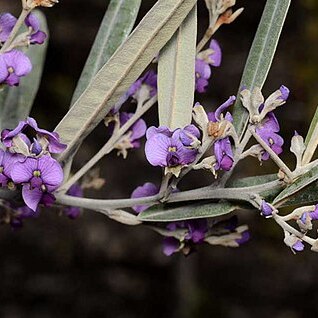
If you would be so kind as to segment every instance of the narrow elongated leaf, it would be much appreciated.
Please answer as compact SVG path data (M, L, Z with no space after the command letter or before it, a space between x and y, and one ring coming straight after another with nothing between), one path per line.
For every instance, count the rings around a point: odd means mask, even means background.
M24 119L29 115L40 85L47 49L48 39L41 45L34 45L30 46L26 53L32 62L32 72L27 76L22 78L18 87L9 88L3 104L3 108L1 110L1 129L6 127L11 128L17 125L19 121ZM38 17L41 24L41 30L45 32L48 36L48 29L45 17L43 13L39 11L34 12Z
M290 4L291 0L267 0L267 2L250 51L244 70L240 84L238 95L234 108L233 119L239 137L243 132L247 122L248 116L247 110L242 105L240 98L240 91L243 86L251 90L255 87L263 88L262 87L266 79L274 56L282 29Z
M305 141L306 149L303 156L302 160L302 164L304 165L308 163L309 163L313 156L318 144L318 106L310 125Z
M302 205L317 204L318 202L318 182L317 180L300 191L289 197L284 201L283 201L278 205L282 207L297 205Z
M93 78L103 65L107 62L110 57L129 35L134 25L139 9L142 0L112 0L109 5L98 32L76 88L72 100L71 105L75 104L74 103L83 92Z
M68 145L67 149L58 157L60 161L65 160L72 154L82 141L98 124L105 116L122 95L127 91L130 86L139 76L160 50L169 40L194 6L197 0L159 0L143 19L126 41L100 70L90 83L88 87L65 116L56 128L56 131L60 134L62 141Z
M195 74L196 37L197 35L197 11L195 6L172 38L160 52L158 66L158 92L159 114L159 121L160 125L166 126L173 130L174 129L188 125L191 121L194 98Z
M318 180L318 166L316 166L302 176L292 184L285 189L274 199L273 204L279 204L285 201L290 197L306 187L307 186Z
M239 188L246 187L255 186L267 183L278 179L277 174L266 174L268 175L264 175L249 177L238 179L231 181L226 185L229 187Z
M223 215L228 214L234 211L239 206L229 203L225 202L223 203L206 203L201 205L197 204L187 205L179 207L162 209L162 207L154 207L147 210L139 214L137 218L141 221L162 222L179 221L191 219L204 218L214 217Z

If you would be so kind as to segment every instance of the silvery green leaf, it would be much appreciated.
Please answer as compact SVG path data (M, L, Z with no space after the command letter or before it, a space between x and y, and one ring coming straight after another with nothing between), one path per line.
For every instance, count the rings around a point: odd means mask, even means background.
M104 65L119 46L123 43L130 33L134 25L139 9L142 0L112 0L108 6L107 10L101 24L83 70L72 98L71 105L76 101L86 88L92 79L100 69Z
M316 166L309 171L304 174L300 177L296 181L286 188L274 199L273 203L275 206L283 204L283 203L289 199L289 197L293 196L306 187L311 184L317 181L318 177L318 166Z
M250 90L256 87L262 88L268 74L276 49L282 29L290 4L291 0L267 0L265 8L258 28L251 48L249 54L240 83L238 95L243 86ZM233 119L234 117L234 125L236 128L238 136L241 136L246 126L248 119L248 113L244 107L243 107L239 98L237 98L234 108Z
M161 206L153 207L139 214L137 218L141 221L160 222L180 221L184 220L193 219L214 217L223 215L228 214L234 211L239 206L226 202L222 203L215 203L193 204L175 207L168 207L164 208Z
M318 145L318 106L312 120L305 140L306 150L303 157L302 162L303 165L309 163L311 160L315 152Z
M137 79L148 65L173 35L194 6L197 0L159 0L143 19L126 41L117 50L105 65L101 69L92 80L87 88L58 125L55 130L60 134L62 142L67 144L68 148L57 158L61 161L65 161L73 154L85 138L98 124L105 116L119 99Z
M194 100L195 74L196 37L197 33L197 12L195 6L169 42L165 46L160 52L158 64L158 93L159 115L159 122L160 126L166 126L173 130L190 124L192 116L192 111Z
M19 87L12 87L7 90L7 94L1 110L1 128L7 127L12 128L16 126L20 120L24 119L29 115L40 85L45 59L48 42L48 38L46 41L41 45L31 45L26 52L32 63L32 69L31 73L21 79ZM41 11L34 11L40 20L41 26L41 30L45 32L48 36L48 29L45 16Z

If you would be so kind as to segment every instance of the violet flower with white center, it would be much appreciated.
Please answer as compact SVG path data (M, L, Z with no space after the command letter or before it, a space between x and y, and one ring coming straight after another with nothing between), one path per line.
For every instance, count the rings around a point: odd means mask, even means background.
M30 73L32 69L32 65L30 60L23 52L16 50L11 50L11 51L0 54L0 84L7 84L10 86L18 86L20 81L20 77L25 76Z
M31 30L31 35L30 33L29 38L30 44L43 44L44 42L47 37L46 33L40 30L40 21L37 16L33 13L30 13L25 20L25 23L27 27Z
M2 13L4 14L0 14L0 42L5 42L8 38L17 21L17 20L12 14L8 13Z
M182 168L182 166L192 163L195 159L198 153L197 149L193 149L189 147L184 146L180 139L180 128L172 132L166 127L158 127L163 132L157 131L150 126L150 133L147 133L147 140L145 145L145 149L146 157L150 164L154 166L158 166L172 168L177 167Z
M11 177L14 183L18 184L22 184L22 194L25 204L34 211L36 211L37 207L41 200L42 200L45 205L51 203L53 197L51 193L57 189L63 183L63 171L61 165L49 155L45 155L39 158L33 158L29 157L23 162L17 162L11 172Z
M139 139L140 139L145 135L147 128L145 121L143 119L139 119L132 125L130 129L131 133L130 137L129 137L131 145L135 148L139 148L140 147L140 143ZM120 126L123 126L134 114L135 113L131 113L121 112L120 115Z
M67 146L60 142L58 133L54 132L50 132L44 129L39 128L35 119L29 117L24 121L20 121L17 127L12 130L5 129L1 133L1 139L4 145L9 148L13 146L13 141L14 137L23 135L22 133L26 128L30 127L34 130L36 134L40 139L43 138L48 142L47 148L50 153L60 153L65 150ZM36 150L39 150L38 144ZM32 143L29 141L30 145Z
M81 209L77 207L74 207L70 206L65 208L64 207L63 212L64 214L71 219L75 219L80 216L81 210ZM74 184L73 184L67 192L68 195L76 197L83 197L83 191L80 185L76 183Z
M221 63L222 57L221 48L216 40L212 40L210 43L209 49L203 51L198 54L195 63L195 87L197 92L202 93L206 91L206 87L208 86L209 80L211 76L211 66L215 67L219 67Z
M159 190L159 186L158 188L155 184L148 182L143 185L138 187L132 192L131 197L132 198L138 198L152 196L158 194ZM149 205L136 205L131 208L138 214L144 211L150 207L151 205L147 204Z

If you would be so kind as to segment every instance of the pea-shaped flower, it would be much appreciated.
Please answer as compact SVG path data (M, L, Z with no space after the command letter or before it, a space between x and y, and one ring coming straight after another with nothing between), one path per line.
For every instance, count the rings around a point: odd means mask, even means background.
M36 211L38 205L46 196L56 190L61 184L63 180L63 171L59 163L54 159L48 155L45 155L39 158L28 158L23 162L17 162L11 172L11 177L15 184L22 184L22 194L25 204L34 211Z

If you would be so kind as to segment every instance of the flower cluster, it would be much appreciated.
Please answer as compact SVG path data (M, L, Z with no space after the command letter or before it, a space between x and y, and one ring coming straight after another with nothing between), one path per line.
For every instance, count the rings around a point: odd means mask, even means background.
M1 134L1 140L6 150L0 150L0 179L2 187L7 187L14 190L17 186L22 186L22 195L24 202L28 208L35 212L39 204L49 205L54 202L54 197L53 193L61 184L63 180L63 171L61 165L50 155L53 153L60 153L67 147L60 142L58 134L39 128L35 120L29 117L24 121L20 121L17 127L12 130L4 129Z
M19 86L20 78L29 74L32 69L32 65L28 56L23 52L16 48L45 43L44 42L47 36L44 32L40 30L40 22L38 18L35 14L31 13L25 18L25 24L27 31L21 34L15 39L11 39L11 42L6 46L5 50L1 50L0 57L0 84L6 84L10 86ZM15 17L9 13L0 14L0 45L3 46L10 39L10 35L17 21Z
M289 94L289 89L283 85L265 100L259 88L255 88L252 92L245 88L241 92L242 105L249 111L250 119L251 124L255 125L256 132L275 153L279 155L282 151L282 148L284 141L282 137L277 133L280 131L280 127L276 117L273 111L278 107L284 104L288 98ZM266 151L262 151L261 158L263 160L269 160L269 155Z
M200 52L197 55L195 63L195 87L197 92L201 93L205 92L209 82L208 82L210 78L212 73L211 66L215 67L219 67L221 65L222 55L221 48L216 40L211 40L210 44L208 49Z
M205 242L214 245L220 245L233 247L237 247L249 240L250 235L246 226L238 226L237 217L233 217L225 221L212 221L205 218L175 222L171 222L166 226L166 230L160 230L160 233L165 235L163 242L163 253L168 256L180 251L184 254L187 255L193 251L196 245L201 244ZM131 194L131 198L138 198L156 195L159 191L159 187L152 183L148 182L143 185L136 188ZM138 214L148 209L151 205L137 205L132 208Z
M157 128L153 126L148 129L146 135L147 140L145 146L145 151L146 157L150 164L154 166L166 167L166 173L170 172L177 176L178 176L182 168L195 160L198 153L198 147L200 144L199 137L200 139L200 130L193 125L189 125L181 129L181 128L171 131L168 127L162 126Z

